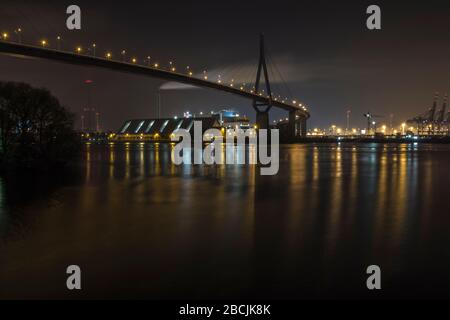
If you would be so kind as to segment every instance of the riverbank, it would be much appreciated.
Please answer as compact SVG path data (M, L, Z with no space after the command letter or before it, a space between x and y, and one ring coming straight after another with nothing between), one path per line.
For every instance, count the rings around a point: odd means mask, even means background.
M396 143L400 144L409 143L418 143L441 144L450 144L450 136L444 136L422 137L415 136L411 137L311 137L299 138L292 140L281 139L280 144L315 143L337 143L341 142L352 143ZM155 141L153 140L132 140L128 141L124 140L112 140L102 139L96 140L92 139L92 140L83 142L90 144L161 144L166 144L175 143L167 139L163 139ZM206 141L204 144L208 144Z
M301 138L295 141L291 141L290 143L335 143L340 142L363 143L397 143L401 144L406 143L418 143L445 144L450 144L450 136L446 136L420 137L415 136L413 137L311 137Z

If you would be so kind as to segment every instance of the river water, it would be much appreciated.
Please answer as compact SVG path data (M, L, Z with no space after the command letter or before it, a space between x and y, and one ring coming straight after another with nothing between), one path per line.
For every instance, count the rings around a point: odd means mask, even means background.
M258 167L253 165L232 166L172 165L170 145L90 145L85 147L80 161L64 173L39 175L33 174L4 174L0 179L0 298L134 298L163 299L274 298L278 299L450 297L450 146L415 144L309 144L280 146L280 172L274 176L260 176ZM66 267L79 264L82 271L82 290L75 292L66 290ZM376 264L382 270L382 291L373 292L366 289L366 267Z

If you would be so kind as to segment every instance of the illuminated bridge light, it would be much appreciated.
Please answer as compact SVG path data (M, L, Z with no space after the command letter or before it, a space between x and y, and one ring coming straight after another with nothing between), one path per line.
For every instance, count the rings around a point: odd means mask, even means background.
M7 40L9 36L10 35L6 32L3 32L2 34L2 38L3 40Z
M82 47L78 47L77 46L76 51L78 54L82 53Z
M132 60L131 60L133 64L137 63L137 59L136 58L132 58Z
M108 54L107 52L105 56L107 59L111 59L112 58L112 54L108 52Z
M40 43L42 46L43 47L47 46L47 44L48 44L46 40L41 40Z
M159 66L159 64L158 63L154 63L154 68L158 68Z

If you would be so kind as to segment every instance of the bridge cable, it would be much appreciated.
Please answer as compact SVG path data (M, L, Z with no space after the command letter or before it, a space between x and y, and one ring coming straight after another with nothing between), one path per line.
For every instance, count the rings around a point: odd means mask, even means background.
M278 68L278 67L272 56L271 52L268 49L268 57L270 64L274 66L275 70L278 74L279 75L282 82L282 83L286 89L288 94L288 98L292 98L291 99L294 97L282 74Z

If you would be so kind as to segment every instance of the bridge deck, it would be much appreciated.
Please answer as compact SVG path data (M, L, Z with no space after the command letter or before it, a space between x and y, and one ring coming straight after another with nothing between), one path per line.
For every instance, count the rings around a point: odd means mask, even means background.
M199 87L209 88L229 93L266 104L269 103L269 99L237 88L209 81L192 76L141 65L117 61L109 59L68 52L46 48L9 42L0 41L0 53L11 55L32 57L39 58L77 65L98 67L112 70L163 79L191 85ZM280 108L287 111L297 111L299 115L309 118L309 113L301 107L272 100L272 106Z

